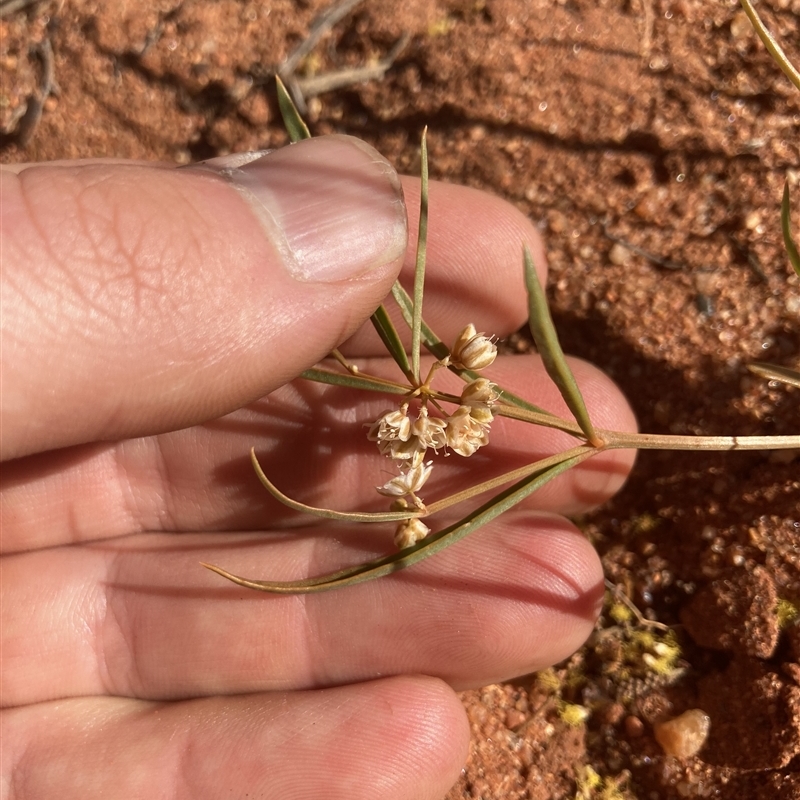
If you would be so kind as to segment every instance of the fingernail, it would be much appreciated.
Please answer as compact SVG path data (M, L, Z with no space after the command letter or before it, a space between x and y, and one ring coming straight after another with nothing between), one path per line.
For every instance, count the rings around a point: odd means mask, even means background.
M353 137L337 135L308 139L277 150L212 159L197 166L202 169L211 169L232 183L251 205L281 254L288 270L298 280L313 282L334 282L360 276L402 257L406 249L407 221L400 180L392 166L375 149Z

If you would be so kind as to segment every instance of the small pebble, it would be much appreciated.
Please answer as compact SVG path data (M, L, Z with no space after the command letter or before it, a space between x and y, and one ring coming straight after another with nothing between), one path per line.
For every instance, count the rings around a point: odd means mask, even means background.
M619 243L614 243L612 247L610 248L608 257L613 264L622 266L628 264L632 255L630 250Z
M644 729L644 725L641 719L638 716L630 715L625 718L624 724L626 733L630 738L637 738L642 735Z
M710 717L700 709L691 709L677 717L654 725L655 738L666 754L681 759L687 759L697 754L703 746L708 736L710 725Z
M753 34L753 26L746 14L743 10L738 10L731 20L731 35L734 40L739 40Z
M745 227L749 230L755 230L761 223L761 217L759 211L751 211L746 215L745 220ZM747 24L750 25L749 20L746 20Z
M516 709L511 709L506 712L505 726L510 730L515 730L524 724L527 719L527 715Z
M562 213L558 211L551 211L548 216L548 223L551 231L556 234L561 234L566 230L568 223L566 216Z

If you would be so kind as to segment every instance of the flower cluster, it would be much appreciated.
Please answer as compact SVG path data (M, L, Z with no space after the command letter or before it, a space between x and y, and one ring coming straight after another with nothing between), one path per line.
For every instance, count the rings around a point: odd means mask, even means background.
M461 403L455 411L445 418L431 417L426 405L421 405L416 419L408 415L409 403L405 402L397 409L384 411L370 427L366 438L377 443L380 453L400 462L406 470L400 477L413 475L422 464L426 453L429 448L437 452L444 447L462 456L469 456L488 443L489 427L493 419L492 405L498 397L491 384L486 378L479 378L466 385L460 397ZM378 491L395 496L414 493L415 489L400 492L393 489L398 478L391 481ZM418 488L423 484L409 477L409 487L413 484ZM421 482L428 478L426 472Z
M376 489L379 493L394 498L393 507L405 509L413 507L424 510L424 505L417 494L432 473L433 461L425 461L427 450L451 452L467 457L489 442L489 428L494 416L492 407L499 397L493 384L487 378L478 378L465 385L458 400L459 405L449 416L431 416L428 406L430 391L420 392L422 398L416 417L409 414L409 401L404 401L398 408L385 411L369 427L367 438L376 443L380 453L399 463L400 474ZM438 362L439 367L451 366L473 370L483 369L494 361L497 351L496 344L470 324L459 335L450 355ZM397 546L403 548L414 545L428 534L430 529L417 518L400 522L395 535ZM430 390L427 382L422 388ZM433 403L441 411L439 402Z
M367 437L370 441L376 441L380 453L402 462L409 461L412 465L421 461L428 448L437 451L447 445L446 420L430 416L426 406L422 406L416 419L412 420L408 413L409 404L405 402L398 409L384 412L370 427Z

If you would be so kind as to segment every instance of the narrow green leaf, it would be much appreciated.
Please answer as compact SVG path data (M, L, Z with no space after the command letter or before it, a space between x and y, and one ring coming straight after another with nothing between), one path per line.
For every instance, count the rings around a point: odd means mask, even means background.
M450 354L449 349L427 324L422 319L421 326L421 333L422 341L428 351L438 359L442 359ZM405 321L410 327L412 318L413 302L408 294L397 280L392 288L392 294L399 307ZM550 412L537 406L501 387L497 386L501 399L506 402L532 412L549 416L558 419ZM465 369L460 369L450 366L450 370L466 381L471 381L480 377L477 372Z
M339 373L317 368L311 368L301 373L300 377L316 382L378 392L402 395L408 394L410 388L384 379L366 375L354 375L350 373Z
M579 439L584 438L583 432L578 424L573 420L564 419L548 412L540 413L506 403L500 402L493 407L493 413L497 416L501 416L525 422L531 424L543 426L563 431Z
M404 321L411 331L413 325L413 316L414 302L399 281L395 281L392 287L392 294L401 312ZM436 336L423 320L421 320L420 327L421 340L429 351L439 360L450 354L448 348Z
M288 134L292 143L312 137L309 130L293 102L283 82L280 77L276 75L276 85L279 108Z
M435 502L427 504L425 518L429 518L442 511L491 490L496 489L512 481L518 481L536 472L540 472L567 459L585 452L597 452L591 446L585 445L580 446L567 450L488 480Z
M750 371L768 380L773 380L800 388L800 372L785 367L759 362L746 365Z
M329 358L332 358L344 368L346 372L352 375L358 375L359 371L358 367L350 362L336 347L329 353Z
M785 183L781 207L781 220L784 243L791 263L796 273L800 276L800 253L796 244L791 235L790 204L789 184L787 179Z
M407 378L411 379L412 373L406 352L398 333L387 312L385 307L381 304L371 317L371 321L387 350Z
M320 592L375 579L408 567L435 554L491 521L518 503L556 477L599 451L592 448L521 480L454 524L435 534L429 536L414 546L369 562L315 578L288 582L254 580L237 576L217 566L201 563L208 569L240 586L270 593L293 594Z
M771 33L763 23L750 0L741 0L741 5L767 50L796 88L800 89L800 73L793 65Z
M418 386L420 382L420 353L422 310L426 256L428 213L428 167L427 144L427 126L423 131L421 142L421 195L414 286L414 296L411 327L412 341L411 345L412 371L415 382Z
M419 511L385 512L343 512L306 505L289 497L281 492L270 480L266 475L257 459L254 448L251 448L250 454L253 467L261 483L273 497L293 510L336 521L349 521L365 523L395 522L423 516L423 512Z
M590 443L596 446L602 443L595 431L578 385L562 351L552 320L544 291L540 284L531 253L526 244L524 248L524 260L525 282L529 300L529 326L547 372L558 388L567 405Z

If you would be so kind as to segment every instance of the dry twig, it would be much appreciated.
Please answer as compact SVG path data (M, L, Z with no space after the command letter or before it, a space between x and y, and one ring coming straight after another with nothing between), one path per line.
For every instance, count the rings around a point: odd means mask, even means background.
M306 98L367 81L381 79L408 43L410 37L406 33L396 42L384 58L376 63L359 67L336 70L320 75L303 78L296 76L295 72L301 61L316 47L323 35L364 0L341 0L329 8L314 21L307 36L286 59L279 69L278 74L288 89L297 108L303 114L307 112Z
M11 14L43 1L44 0L0 0L0 18L4 17Z
M59 91L55 80L53 50L49 39L45 38L34 50L42 61L42 72L40 84L37 92L29 96L27 103L18 109L18 115L12 120L10 133L3 134L4 143L14 143L21 147L25 147L30 140L41 118L45 102L50 95Z

